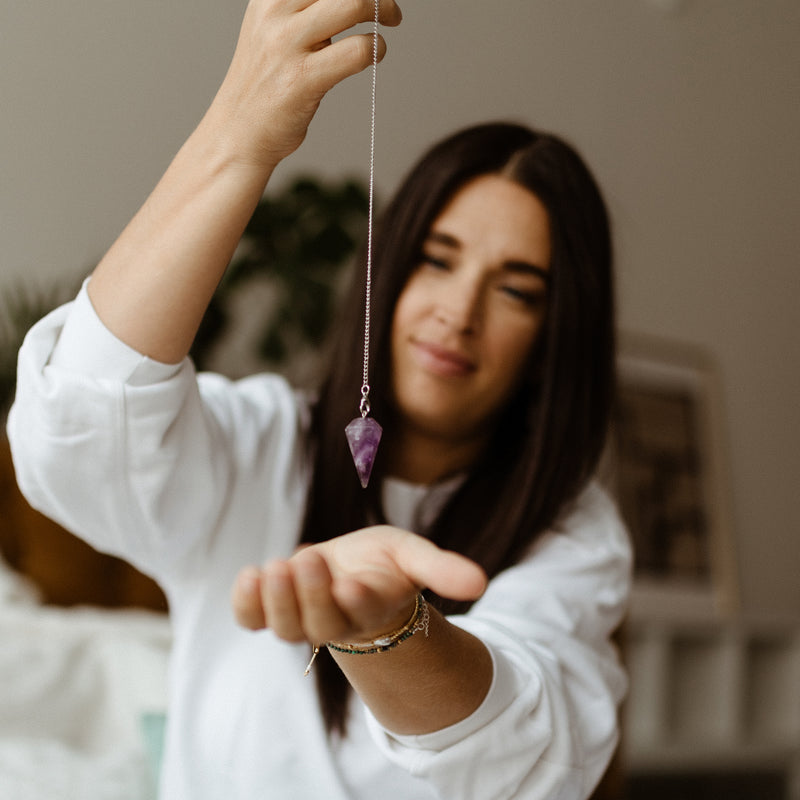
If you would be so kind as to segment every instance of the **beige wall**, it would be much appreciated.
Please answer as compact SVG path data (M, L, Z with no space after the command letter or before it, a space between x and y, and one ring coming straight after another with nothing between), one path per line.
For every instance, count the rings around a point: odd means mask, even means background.
M795 327L800 243L800 56L800 4L795 0L538 0L404 0L405 24L388 35L391 51L380 73L377 169L379 189L385 195L415 155L435 137L463 124L496 117L521 119L568 135L585 153L604 186L617 226L621 323L626 329L702 345L718 363L723 382L733 516L745 608L752 613L800 615L800 491L800 337ZM48 279L92 264L136 208L208 102L224 72L245 3L218 0L47 0L35 4L3 3L0 9L0 286L20 276ZM276 179L307 168L335 175L364 172L367 142L367 83L360 77L337 89L325 102L306 143Z

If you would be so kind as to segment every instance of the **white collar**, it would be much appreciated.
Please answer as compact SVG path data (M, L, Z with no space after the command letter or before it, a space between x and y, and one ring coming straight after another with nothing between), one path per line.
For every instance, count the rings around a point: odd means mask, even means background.
M382 485L382 501L384 513L389 524L421 534L430 526L445 504L465 479L465 475L460 474L432 485L416 484L393 477L385 478Z

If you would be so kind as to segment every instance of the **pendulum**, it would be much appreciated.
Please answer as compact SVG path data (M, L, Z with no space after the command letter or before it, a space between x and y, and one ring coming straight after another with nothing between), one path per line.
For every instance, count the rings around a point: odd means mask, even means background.
M369 416L368 386L364 384L362 391L361 416L354 419L346 426L345 431L351 453L362 487L366 489L371 474L377 450L382 434L382 427L378 422Z
M370 162L369 169L369 205L367 231L365 323L364 344L363 377L361 390L360 415L354 419L346 426L345 431L351 453L362 487L366 489L371 474L382 431L381 425L368 415L370 411L369 392L369 359L373 234L375 129L376 87L378 60L378 34L379 0L375 0L375 8L373 38Z

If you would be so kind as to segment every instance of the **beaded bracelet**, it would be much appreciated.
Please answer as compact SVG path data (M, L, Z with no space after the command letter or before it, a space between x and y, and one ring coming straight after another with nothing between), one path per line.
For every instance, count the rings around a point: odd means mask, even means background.
M314 646L310 661L303 675L308 675L322 646L341 653L360 655L382 653L392 649L418 632L424 631L426 638L429 634L430 613L427 603L420 592L416 597L414 610L409 620L400 628L365 643L326 642L321 645Z

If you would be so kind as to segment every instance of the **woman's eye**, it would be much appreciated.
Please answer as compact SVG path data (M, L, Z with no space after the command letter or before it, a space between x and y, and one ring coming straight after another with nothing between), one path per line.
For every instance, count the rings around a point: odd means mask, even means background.
M419 261L420 265L439 270L445 270L449 269L449 263L446 259L437 257L423 253Z
M542 290L524 289L512 286L502 286L501 291L512 299L521 303L531 308L536 308L544 304L545 294Z

